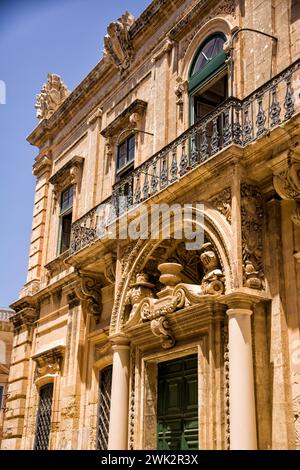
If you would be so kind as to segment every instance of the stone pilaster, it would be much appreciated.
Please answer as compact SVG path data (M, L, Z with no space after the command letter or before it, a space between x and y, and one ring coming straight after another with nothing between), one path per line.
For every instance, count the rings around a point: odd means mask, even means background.
M14 328L14 334L12 356L9 378L8 394L6 404L7 409L5 419L3 437L1 448L7 450L12 449L16 450L21 448L21 444L24 427L24 421L28 383L29 364L31 353L33 329L35 320L37 319L37 310L28 304L24 304L21 309L11 318Z

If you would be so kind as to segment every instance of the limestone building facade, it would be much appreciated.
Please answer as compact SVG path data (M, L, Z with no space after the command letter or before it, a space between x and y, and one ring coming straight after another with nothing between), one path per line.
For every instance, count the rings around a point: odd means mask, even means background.
M9 320L14 312L10 310L6 309L0 309L0 444L2 439L3 433L3 425L6 409L6 402L8 391L8 386L9 372L13 340L13 325Z
M72 93L58 75L50 74L36 101L38 124L27 140L39 150L33 166L36 188L27 282L13 306L14 343L2 449L300 449L300 138L300 7L296 0L154 0L137 19L127 12L108 26L102 59ZM170 237L166 237L159 218L157 239L149 236L149 227L141 229L138 239L122 236L126 220L133 224L142 210L148 215L155 204L176 204L184 222L205 235L200 246L188 250L185 233L180 239L176 219L172 212ZM183 209L187 204L192 209L188 216Z

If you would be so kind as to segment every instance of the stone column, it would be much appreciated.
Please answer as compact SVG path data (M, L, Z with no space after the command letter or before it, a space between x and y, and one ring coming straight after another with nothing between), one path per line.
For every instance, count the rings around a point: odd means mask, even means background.
M113 352L113 361L112 384L111 397L110 418L109 433L108 450L127 450L128 444L128 425L129 403L129 377L130 355L130 346L128 340L125 336L118 335L111 339Z
M256 419L253 364L252 351L251 320L252 311L251 309L252 301L246 295L235 297L233 293L227 301L228 308L227 313L229 319L228 323L229 345L229 382L230 404L230 450L257 450L257 445Z

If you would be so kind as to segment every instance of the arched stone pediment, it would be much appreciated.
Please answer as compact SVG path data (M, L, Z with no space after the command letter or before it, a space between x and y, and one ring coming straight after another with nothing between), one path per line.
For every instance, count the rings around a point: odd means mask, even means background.
M172 246L172 240L146 240L142 238L138 241L129 245L128 252L123 254L122 272L117 291L111 321L110 335L120 331L128 319L128 312L126 312L126 298L131 287L135 280L136 275L144 270L151 276L150 282L158 283L159 271L155 278L153 271L158 264L167 261L183 263L182 278L184 284L197 285L195 277L197 272L193 266L193 256L199 258L199 254L196 249L194 254L187 253L187 263L183 262L184 252L179 256L178 250L182 251L182 243L185 240L173 240L175 246ZM204 241L210 243L219 261L219 267L224 279L224 293L230 292L232 288L231 250L232 230L230 225L220 213L207 204L203 204L203 217L201 222L198 221L199 229L204 230ZM198 270L199 276L198 285L201 286L205 274L200 264ZM210 295L202 290L202 295Z

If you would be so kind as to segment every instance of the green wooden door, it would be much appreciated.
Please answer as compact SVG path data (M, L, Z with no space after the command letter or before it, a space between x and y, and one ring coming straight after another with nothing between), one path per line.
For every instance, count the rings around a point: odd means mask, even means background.
M158 424L157 428L158 444L158 449L165 450L177 450L198 449L198 389L197 366L197 356L194 355L162 363L158 365Z

